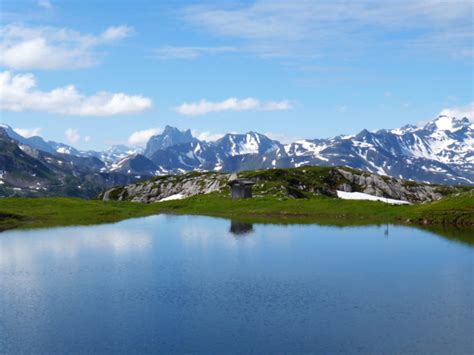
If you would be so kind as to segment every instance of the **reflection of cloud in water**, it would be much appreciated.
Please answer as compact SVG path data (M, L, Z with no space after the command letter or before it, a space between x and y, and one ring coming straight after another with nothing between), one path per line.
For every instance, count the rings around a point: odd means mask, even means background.
M117 255L132 251L143 250L148 249L151 245L152 236L144 230L127 230L116 225L110 226L79 227L37 230L31 231L18 231L8 232L0 236L0 269L5 266L20 264L32 264L36 258L46 256L75 258L82 251L86 249L94 249L102 251L110 251Z

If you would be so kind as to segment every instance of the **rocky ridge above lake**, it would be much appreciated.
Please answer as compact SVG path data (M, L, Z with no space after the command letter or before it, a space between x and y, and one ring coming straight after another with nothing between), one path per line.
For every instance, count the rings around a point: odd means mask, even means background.
M337 191L352 192L359 192L374 196L405 201L412 203L419 203L437 200L448 194L461 191L461 188L422 184L395 178L373 174L348 168L334 167L305 167L303 168L280 169L248 171L239 173L237 178L251 179L256 183L253 189L255 198L263 197L290 198L309 198L320 195L331 197L337 197ZM166 200L186 198L196 195L214 193L229 194L228 182L232 174L207 172L203 173L194 172L189 174L162 176L146 181L110 189L100 195L100 199L107 200L124 200L143 203L148 203Z

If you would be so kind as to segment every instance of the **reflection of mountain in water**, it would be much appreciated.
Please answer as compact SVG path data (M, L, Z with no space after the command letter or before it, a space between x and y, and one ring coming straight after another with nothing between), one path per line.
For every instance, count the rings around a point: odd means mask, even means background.
M249 223L245 223L237 221L232 220L231 223L229 232L235 235L245 235L253 232L253 224Z

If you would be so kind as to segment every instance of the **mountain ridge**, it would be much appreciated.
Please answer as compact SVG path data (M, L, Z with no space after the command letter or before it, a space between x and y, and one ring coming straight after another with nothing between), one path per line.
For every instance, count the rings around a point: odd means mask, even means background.
M80 151L69 145L45 140L40 137L24 138L7 125L0 125L1 137L10 139L24 153L46 166L63 180L65 175L77 178L87 175L103 182L94 187L94 191L112 187L115 182L123 184L160 175L179 174L195 171L236 172L246 170L302 167L307 166L344 166L376 174L428 183L455 185L474 185L474 125L466 118L458 118L441 115L421 126L407 125L400 128L371 131L364 129L354 135L342 135L326 139L305 139L285 144L252 130L243 134L229 133L214 141L204 141L194 137L189 129L183 131L167 125L163 132L150 138L144 150L121 146L115 146L103 152L89 151ZM0 165L2 188L7 180L13 188L24 188L24 186L12 186L12 179L8 179L9 171ZM20 159L20 155L7 157L11 161Z

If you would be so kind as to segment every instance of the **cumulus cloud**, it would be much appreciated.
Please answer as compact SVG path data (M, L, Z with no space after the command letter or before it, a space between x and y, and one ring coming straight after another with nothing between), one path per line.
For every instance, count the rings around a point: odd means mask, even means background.
M72 144L77 143L80 139L81 137L78 130L77 129L69 128L65 131L65 137L68 142Z
M162 47L152 50L156 58L163 59L193 59L206 54L219 54L223 53L234 52L238 50L234 47L227 47L223 46L219 47L195 47L189 46L185 47L167 46Z
M128 143L132 145L142 145L146 144L151 137L159 134L163 131L159 128L152 128L148 129L142 130L132 133L128 139Z
M20 25L7 25L0 28L0 65L13 69L42 69L46 70L84 68L95 65L98 61L97 48L117 41L130 36L133 32L133 28L128 26L120 26L110 27L98 35L84 34L65 28L41 27L28 27Z
M444 115L452 117L461 118L467 117L472 122L474 122L474 102L472 102L464 106L448 108L444 109L440 112L440 115Z
M202 141L206 141L208 142L215 141L223 137L226 134L220 133L213 133L209 131L198 131L192 130L192 135L198 139Z
M255 110L264 111L270 111L287 110L292 108L291 104L288 100L280 101L270 101L264 102L254 98L236 99L238 98L230 98L219 102L212 102L204 99L197 102L185 103L179 106L175 107L175 111L182 115L193 116L208 114L212 112L233 111Z
M139 95L129 95L122 93L99 92L94 95L90 96L85 95L78 92L74 85L70 85L54 89L50 91L44 91L36 90L37 83L34 75L30 73L26 74L18 74L14 75L8 71L0 72L0 109L3 110L19 112L24 111L36 111L68 115L87 116L107 116L138 113L148 109L152 106L152 102L149 98Z
M23 137L28 138L35 136L39 136L41 134L42 128L38 127L34 128L15 128L14 131Z

